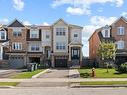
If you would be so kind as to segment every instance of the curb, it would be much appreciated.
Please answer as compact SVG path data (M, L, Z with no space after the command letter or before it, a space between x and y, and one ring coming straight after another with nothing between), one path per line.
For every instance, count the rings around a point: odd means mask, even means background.
M111 88L118 87L127 87L127 85L86 85L84 86L78 85L76 86L71 86L71 88L102 88L113 87Z
M50 70L48 69L45 70L31 77L33 78L31 79L39 77L40 75L45 73Z
M14 86L0 86L0 89L4 88L2 89L9 88L14 88Z

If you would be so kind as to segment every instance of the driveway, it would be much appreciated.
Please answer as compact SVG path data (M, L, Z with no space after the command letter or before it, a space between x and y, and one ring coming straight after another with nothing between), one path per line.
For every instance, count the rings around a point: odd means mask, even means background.
M0 78L10 78L12 76L22 72L22 70L15 70L12 69L8 70L0 70Z
M68 78L69 76L69 69L50 69L48 72L43 74L38 77L39 78Z

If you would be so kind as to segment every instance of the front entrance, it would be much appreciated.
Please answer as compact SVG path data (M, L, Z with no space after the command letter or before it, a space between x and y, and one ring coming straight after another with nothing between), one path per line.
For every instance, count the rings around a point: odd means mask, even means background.
M29 62L32 63L36 63L40 64L40 57L29 57Z
M71 59L73 60L77 59L78 61L80 57L80 48L76 47L72 47L71 50Z

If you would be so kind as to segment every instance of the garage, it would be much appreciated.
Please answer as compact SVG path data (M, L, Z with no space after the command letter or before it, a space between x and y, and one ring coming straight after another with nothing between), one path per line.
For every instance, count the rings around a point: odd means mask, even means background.
M24 58L21 56L11 56L9 60L9 66L12 68L16 68L14 69L19 68L23 68L24 66Z
M59 67L62 68L67 67L67 62L68 62L67 58L61 57L56 57L55 60L55 67Z

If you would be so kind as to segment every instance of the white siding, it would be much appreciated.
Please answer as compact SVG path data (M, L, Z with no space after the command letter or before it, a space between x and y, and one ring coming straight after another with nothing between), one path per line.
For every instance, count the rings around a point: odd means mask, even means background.
M82 43L82 31L83 30L79 29L73 28L75 29L71 29L70 33L71 31L71 43L76 43L74 42ZM74 37L75 34L77 34L77 37Z
M42 29L42 46L51 46L51 30L47 29ZM46 35L49 35L49 38L47 40Z
M52 51L57 52L68 52L68 26L63 23L62 21L58 22L53 28L53 48L54 50ZM66 29L65 34L65 36L61 35L63 36L57 36L56 33L56 28L65 28ZM57 50L56 47L56 43L65 43L65 50Z

